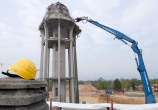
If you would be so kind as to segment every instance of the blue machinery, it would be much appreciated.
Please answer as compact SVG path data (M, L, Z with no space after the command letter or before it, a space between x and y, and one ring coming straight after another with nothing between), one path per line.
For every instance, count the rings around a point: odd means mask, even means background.
M80 18L76 18L76 22L78 22L84 20L85 20L92 24L96 25L96 26L101 28L106 31L114 35L115 35L115 37L119 40L120 40L125 44L127 45L128 43L128 41L131 45L131 47L135 54L136 52L137 56L136 59L135 57L137 68L138 72L139 71L141 78L144 89L145 95L145 102L146 104L155 103L155 98L152 92L152 90L149 80L146 70L143 59L142 54L141 48L140 50L138 47L138 43L134 40L122 33L118 31L106 26L99 23L98 22L88 18L89 17L78 17Z

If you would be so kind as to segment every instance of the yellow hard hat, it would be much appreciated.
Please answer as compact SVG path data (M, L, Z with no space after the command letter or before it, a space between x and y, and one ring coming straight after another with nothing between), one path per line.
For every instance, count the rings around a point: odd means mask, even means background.
M18 60L9 67L8 70L12 73L18 75L18 76L23 78L24 79L35 79L36 75L36 69L35 64L31 61L27 59L21 59L19 60Z

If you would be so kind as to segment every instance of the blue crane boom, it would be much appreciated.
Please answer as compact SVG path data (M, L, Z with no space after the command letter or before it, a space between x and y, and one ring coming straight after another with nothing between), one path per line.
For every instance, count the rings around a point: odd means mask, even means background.
M137 56L136 59L135 57L137 68L138 72L139 71L141 78L142 83L144 88L145 98L145 102L146 104L155 103L155 98L153 94L152 90L148 76L144 63L141 49L138 48L138 44L137 42L126 35L116 30L102 24L101 24L98 22L88 18L89 17L80 17L75 19L77 23L78 22L84 20L88 21L90 23L96 25L96 26L101 28L106 31L114 35L115 35L116 38L120 40L125 44L131 43L131 47L135 54L136 52Z

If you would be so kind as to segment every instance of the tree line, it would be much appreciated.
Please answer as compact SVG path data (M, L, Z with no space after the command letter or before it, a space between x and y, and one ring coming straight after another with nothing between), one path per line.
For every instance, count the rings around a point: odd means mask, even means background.
M137 79L133 78L135 79L120 79L116 78L115 80L104 80L101 76L98 80L92 81L79 81L79 83L89 83L96 87L97 89L104 90L111 90L123 92L126 91L131 90L135 91L138 90L138 86L142 84L141 80ZM153 79L149 81L152 83L150 84L156 83L154 84L158 84L158 79Z
M133 78L135 79L120 79L116 78L115 80L106 80L101 77L96 80L94 81L79 81L79 84L83 84L87 83L91 84L95 87L100 90L112 90L122 92L126 91L131 90L135 91L138 90L138 86L142 84L141 81L142 80L137 79ZM48 89L51 90L52 90L52 80L49 80L48 83ZM153 84L158 84L158 79L154 79L150 80L150 83ZM68 80L67 83L66 81L67 85L69 84Z

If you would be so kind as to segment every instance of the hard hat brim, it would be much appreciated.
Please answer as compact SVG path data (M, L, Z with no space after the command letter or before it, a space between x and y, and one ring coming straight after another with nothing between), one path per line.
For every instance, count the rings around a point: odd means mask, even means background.
M10 77L17 77L21 78L21 77L15 74L11 74L11 73L7 71L8 72L2 72L2 74L7 76Z

